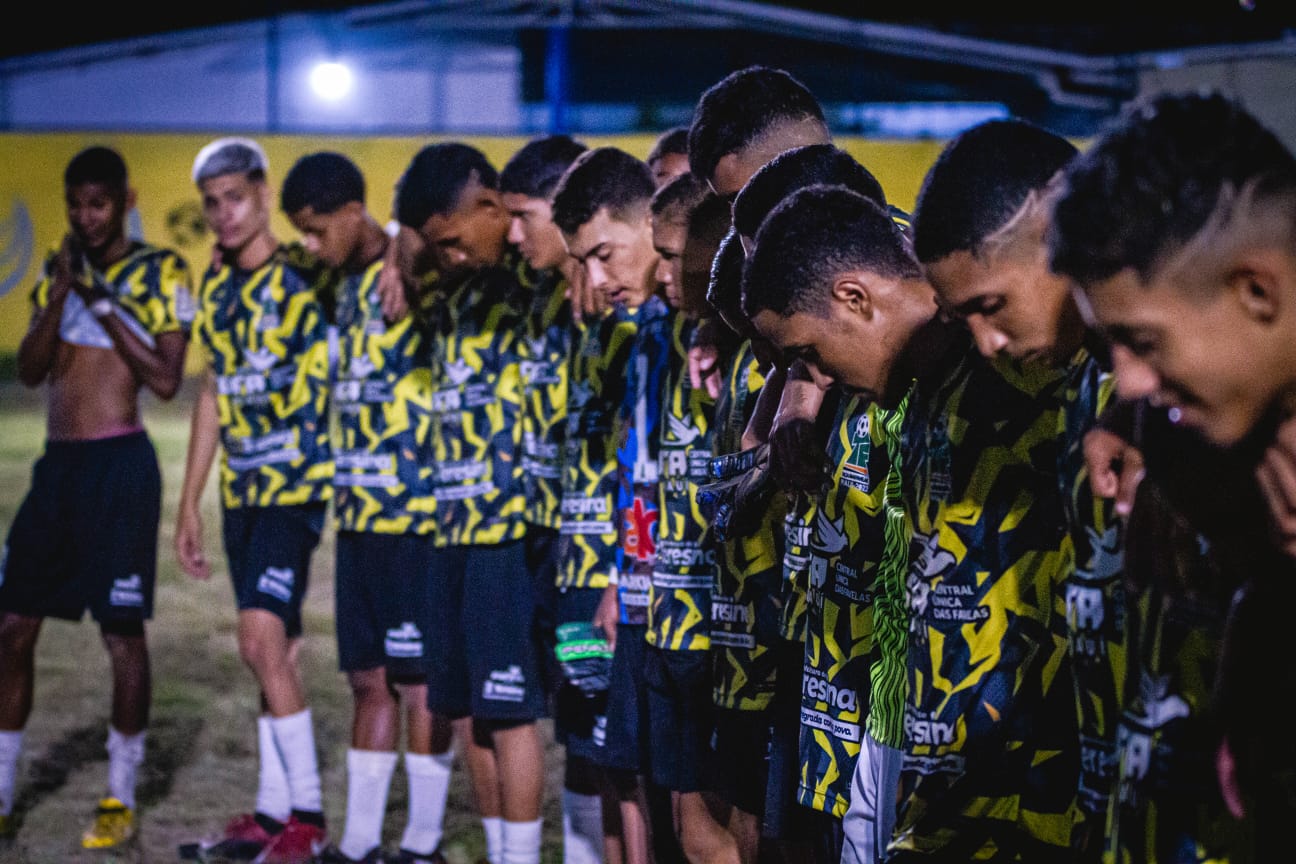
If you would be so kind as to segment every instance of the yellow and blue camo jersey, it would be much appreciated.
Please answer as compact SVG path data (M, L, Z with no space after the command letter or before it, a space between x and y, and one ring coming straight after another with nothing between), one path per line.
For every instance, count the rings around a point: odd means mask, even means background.
M1074 687L1066 644L1063 551L1064 521L1057 478L1062 375L1056 370L992 366L966 347L953 369L918 384L906 415L904 479L913 528L907 581L910 613L909 682L900 806L890 850L943 854L953 860L1058 860L1066 856L1076 819L1079 759Z
M336 292L336 275L297 244L282 245L259 267L248 272L229 265L214 267L204 276L193 330L207 350L216 385L223 454L221 462L222 500L226 508L294 505L329 499L332 492L333 465L329 435L330 338L326 309Z
M559 588L606 588L616 573L619 539L617 519L618 473L617 446L621 432L620 411L626 397L627 382L626 371L637 331L637 311L615 305L601 319L578 328L570 360L569 389L564 448L559 557L557 584Z
M522 390L518 349L529 293L529 275L520 259L511 251L500 264L484 267L443 286L443 298L435 308L431 347L432 393L432 494L436 501L437 545L491 545L522 538L525 532L521 450Z
M522 461L527 523L555 530L561 523L562 457L568 398L569 359L572 348L574 329L570 303L566 297L567 283L555 270L541 280L534 290L519 351L523 398L522 431Z
M337 303L338 352L332 402L337 420L334 454L335 513L339 530L385 534L426 533L434 530L435 501L431 493L431 372L428 362L425 321L412 313L389 326L384 319L377 285L384 263L377 259L362 272L345 276Z
M1115 515L1113 501L1093 495L1083 452L1083 439L1113 395L1113 379L1087 350L1081 349L1069 364L1064 409L1060 417L1061 461L1059 473L1068 527L1065 564L1068 577L1066 592L1067 632L1077 691L1077 713L1081 737L1081 765L1079 803L1087 822L1094 822L1091 831L1101 832L1115 775L1115 725L1120 715L1119 699L1126 662L1123 641L1124 618L1123 547L1122 525Z
M709 627L715 552L703 544L707 524L695 500L698 486L708 480L707 467L711 454L715 401L704 388L692 388L686 354L698 322L681 314L675 314L671 334L671 353L659 429L659 473L658 534L648 614L647 642L664 650L702 651L710 648Z
M114 300L114 314L146 345L153 349L156 336L170 332L189 333L195 312L191 277L186 263L176 252L135 241L123 257L100 272L86 263L81 278L109 294ZM70 291L64 303L60 327L60 340L71 344L112 350L113 344L107 332L91 313L78 293ZM31 294L34 312L38 313L47 307L57 251L49 253L41 277Z
M894 469L886 437L891 414L860 396L841 399L826 453L833 470L815 513L809 547L808 620L800 703L800 779L798 793L800 804L841 818L849 806L851 780L861 744L863 721L870 708L871 676L874 643L874 599L884 591L882 563L887 552L904 560L904 536L895 536L893 545L887 545L888 479ZM892 567L895 582L903 571Z
M787 494L775 492L769 511L750 535L727 539L719 547L711 600L711 641L713 652L713 701L719 708L762 712L770 706L775 686L778 655L774 648L781 636L783 535L783 525L789 505ZM716 405L716 449L718 454L739 453L742 434L765 378L748 342L744 343L733 359Z

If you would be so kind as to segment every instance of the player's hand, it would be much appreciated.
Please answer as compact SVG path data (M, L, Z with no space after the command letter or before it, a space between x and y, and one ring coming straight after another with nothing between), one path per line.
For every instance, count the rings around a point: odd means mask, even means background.
M770 434L771 468L776 484L785 490L817 492L824 481L826 444L821 435L816 422L819 410L823 403L824 393L813 380L803 376L794 363L789 369Z
M408 299L406 295L404 283L398 266L384 266L380 271L376 287L378 294L383 316L387 323L391 324L404 318L410 310Z
M605 589L592 621L593 627L596 633L602 633L610 651L614 651L617 634L617 626L619 618L619 609L618 590L616 585L609 585Z
M1296 419L1287 419L1280 425L1274 438L1256 469L1256 476L1267 503L1276 540L1287 555L1296 557Z
M210 576L210 565L203 550L202 535L203 531L201 518L196 511L189 508L181 508L176 526L175 547L177 556L182 570L192 578L206 581Z
M50 288L52 299L65 295L72 290L85 297L90 287L81 283L83 255L78 242L69 231L64 237L54 261L54 270Z
M1143 456L1139 450L1119 435L1102 428L1095 428L1086 434L1083 443L1084 456L1088 470L1091 489L1096 497L1115 500L1115 511L1122 516L1127 516L1132 508L1136 490L1145 473Z
M712 344L690 346L687 353L688 366L691 386L695 389L704 388L712 399L718 398L721 387L721 379L719 367L719 354L717 346Z
M1246 817L1244 795L1237 774L1236 760L1226 736L1217 747L1215 763L1218 783L1223 800L1232 817L1240 821Z
M567 297L571 305L573 315L580 320L599 320L608 307L607 298L605 292L591 285L587 278L583 267L576 267L568 277Z

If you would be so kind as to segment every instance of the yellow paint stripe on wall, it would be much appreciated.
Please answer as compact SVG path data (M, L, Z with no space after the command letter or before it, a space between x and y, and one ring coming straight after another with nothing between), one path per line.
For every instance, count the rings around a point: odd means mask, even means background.
M62 133L0 135L0 209L0 354L16 351L30 318L29 295L45 255L59 244L66 227L61 174L69 160L82 148L99 143L116 148L125 157L138 196L136 217L144 240L175 249L187 258L196 275L202 273L210 256L211 237L203 223L199 196L190 179L193 156L216 135ZM297 157L320 150L335 150L352 158L366 175L369 209L382 221L390 212L394 186L405 166L422 145L452 138L288 136L256 136L270 159L270 182L276 185ZM923 177L943 146L943 141L907 142L841 138L836 142L867 166L880 180L893 204L911 209ZM497 168L501 168L528 137L466 137L458 138L481 149ZM589 146L615 145L643 159L657 136L631 135L627 136L581 136ZM297 236L287 219L276 211L272 228L284 240Z

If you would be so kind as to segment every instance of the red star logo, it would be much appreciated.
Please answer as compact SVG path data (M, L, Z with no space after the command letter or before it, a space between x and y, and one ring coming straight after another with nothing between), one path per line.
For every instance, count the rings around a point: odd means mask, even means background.
M655 554L655 541L652 529L658 519L658 511L647 506L642 498L636 496L632 508L623 509L624 549L640 561L650 560Z

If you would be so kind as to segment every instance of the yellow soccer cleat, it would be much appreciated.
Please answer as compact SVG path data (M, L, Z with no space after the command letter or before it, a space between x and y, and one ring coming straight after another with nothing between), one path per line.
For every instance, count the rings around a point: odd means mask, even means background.
M136 825L133 810L114 797L105 797L99 801L94 821L83 835L81 843L82 847L88 849L106 849L118 847L130 841L134 837Z

